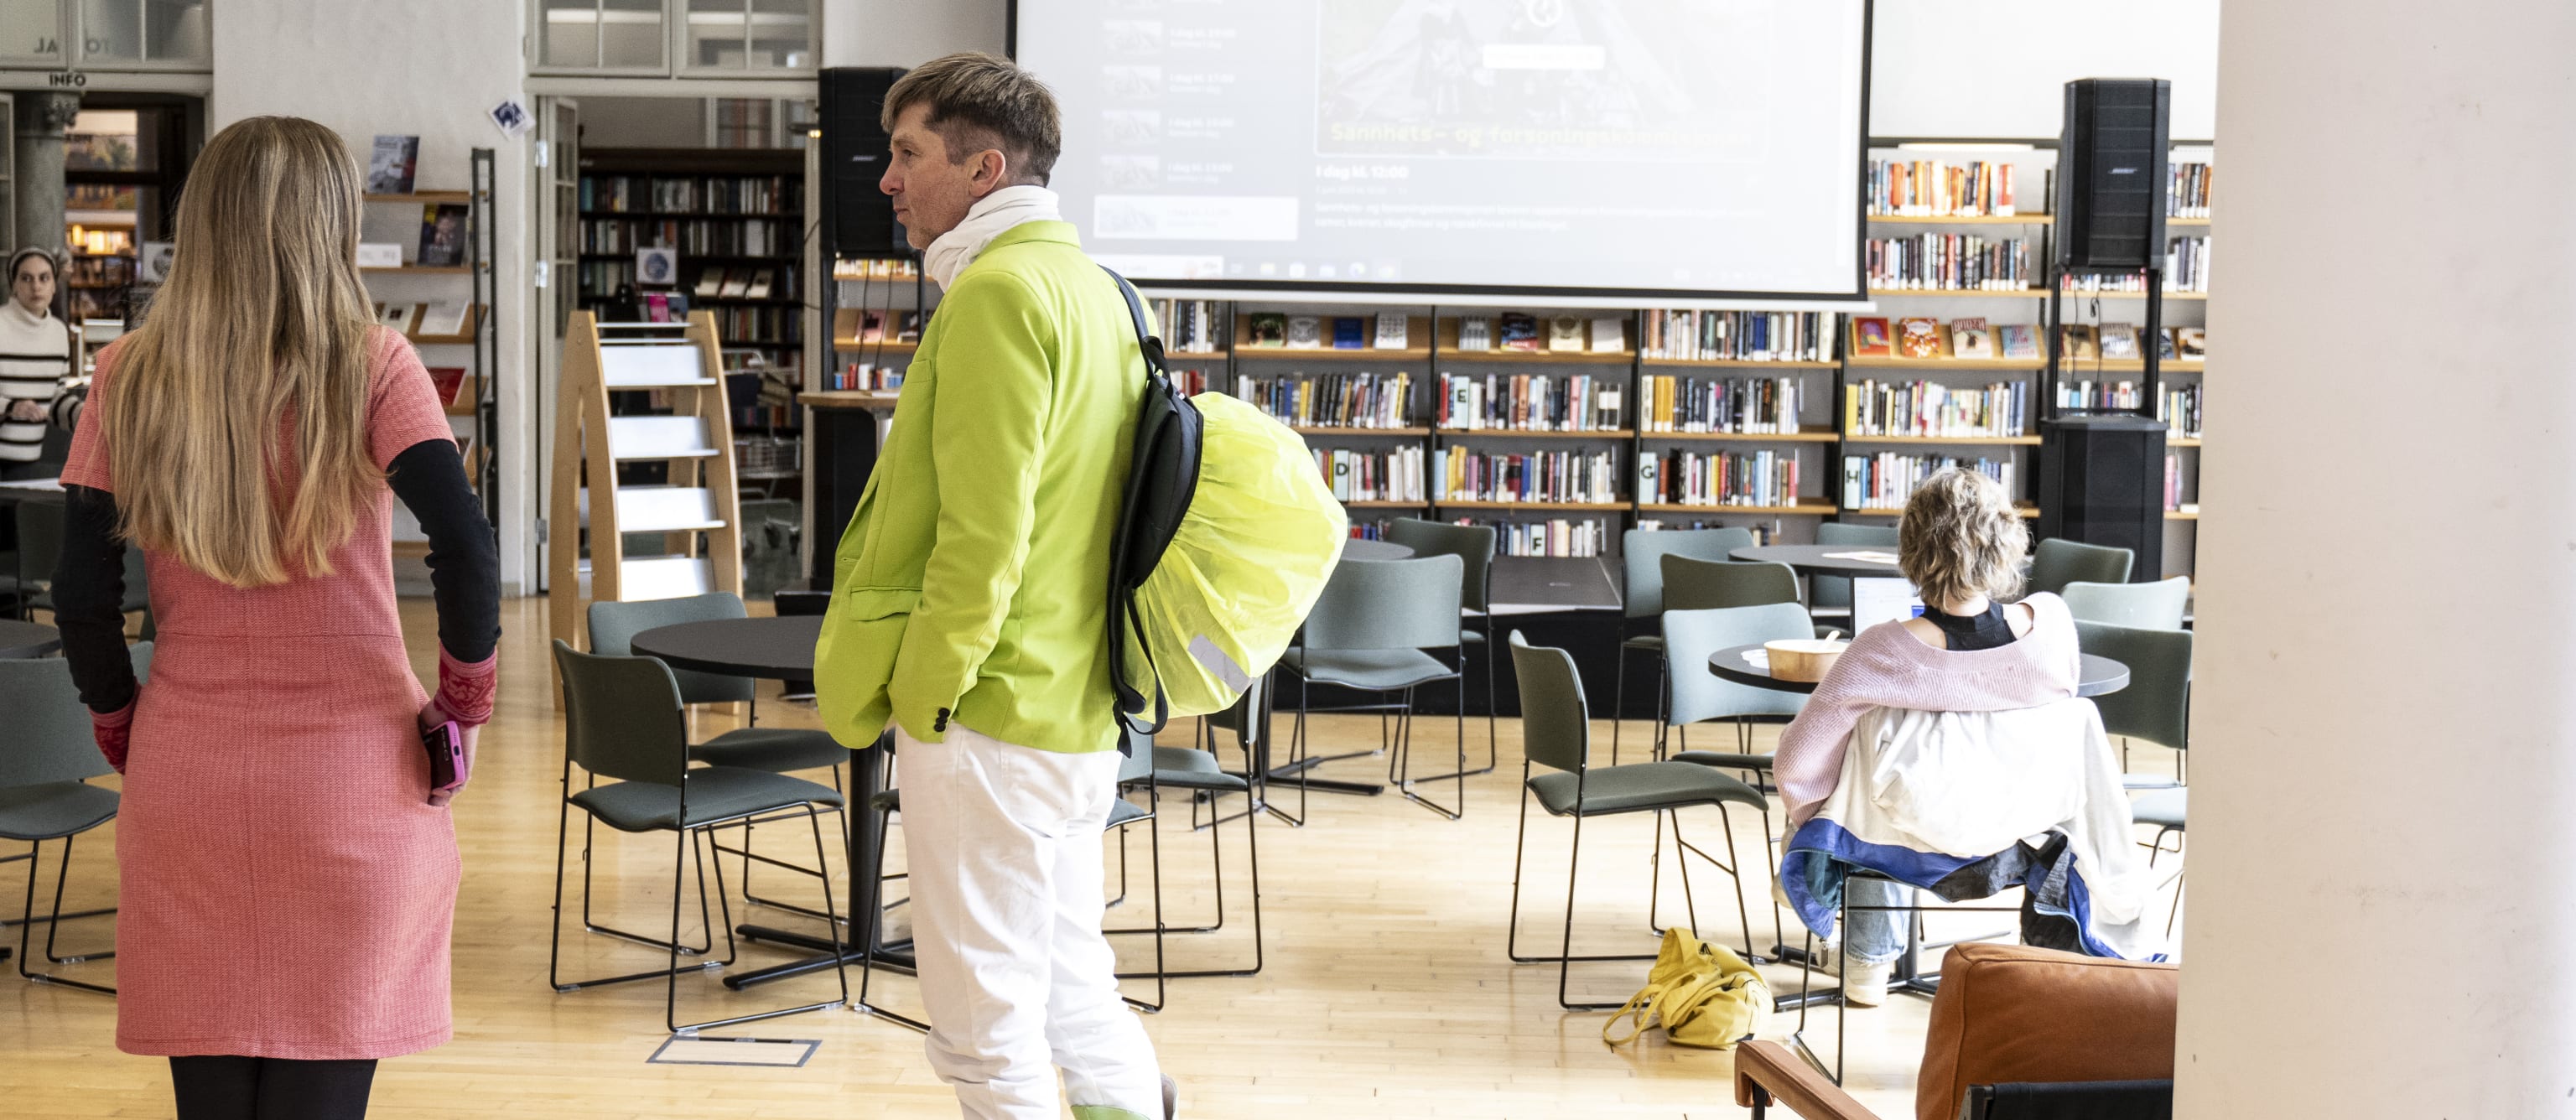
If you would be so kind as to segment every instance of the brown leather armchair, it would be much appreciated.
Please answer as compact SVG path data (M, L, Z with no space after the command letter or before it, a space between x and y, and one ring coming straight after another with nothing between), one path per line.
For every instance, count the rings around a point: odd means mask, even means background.
M2014 945L1972 943L1952 947L1945 956L1939 991L1934 999L1916 1097L1916 1120L1955 1120L1972 1086L2169 1080L2173 1072L2178 967L2100 958ZM1775 1103L1808 1120L1878 1120L1873 1113L1791 1051L1776 1043L1755 1040L1736 1049L1736 1099L1758 1118Z

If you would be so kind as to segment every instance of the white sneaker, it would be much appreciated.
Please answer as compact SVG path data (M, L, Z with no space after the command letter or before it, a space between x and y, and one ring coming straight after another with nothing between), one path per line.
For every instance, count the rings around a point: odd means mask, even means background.
M1846 971L1843 976L1842 1001L1846 1006L1861 1007L1876 1007L1882 1005L1886 998L1895 964L1893 960L1871 964L1852 960L1845 965Z

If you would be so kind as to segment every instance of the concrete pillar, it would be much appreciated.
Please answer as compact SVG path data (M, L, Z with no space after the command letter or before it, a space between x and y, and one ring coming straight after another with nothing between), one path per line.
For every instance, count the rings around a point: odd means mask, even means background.
M39 244L59 251L65 242L65 136L79 109L79 96L71 93L22 91L15 94L15 212L10 249Z
M2187 924L2177 1061L2177 1117L2492 1118L2576 1115L2576 437L2576 206L2576 107L2565 61L2576 54L2576 7L2530 0L2455 0L2435 14L2413 4L2278 0L2226 6L2221 23L2214 241L2209 415L2201 523Z

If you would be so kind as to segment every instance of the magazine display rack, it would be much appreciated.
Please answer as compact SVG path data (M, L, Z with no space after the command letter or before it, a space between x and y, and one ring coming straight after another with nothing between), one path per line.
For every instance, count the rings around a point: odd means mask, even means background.
M723 387L720 345L712 314L703 311L675 323L602 323L590 312L574 312L568 320L563 348L550 515L550 604L553 635L586 650L585 607L591 601L640 601L722 591L743 592L734 441ZM668 415L612 415L610 393L651 391ZM666 463L666 483L652 485L620 485L622 464ZM628 555L627 536L661 534L659 553Z

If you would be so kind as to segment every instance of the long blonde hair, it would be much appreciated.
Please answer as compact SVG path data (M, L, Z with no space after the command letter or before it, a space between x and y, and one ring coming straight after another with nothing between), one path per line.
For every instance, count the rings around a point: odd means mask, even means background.
M302 118L267 116L240 120L212 137L191 169L177 208L175 259L144 325L120 342L102 404L102 433L127 536L234 587L255 587L331 572L330 553L346 541L382 478L368 447L370 303L355 263L362 198L358 169L337 133Z

